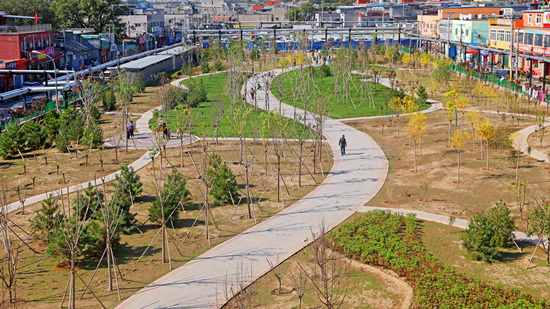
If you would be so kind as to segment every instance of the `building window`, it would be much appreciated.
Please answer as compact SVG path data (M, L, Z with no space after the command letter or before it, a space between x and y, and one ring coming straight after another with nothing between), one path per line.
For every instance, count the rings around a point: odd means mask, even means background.
M536 24L541 24L541 14L536 14Z
M489 35L489 39L492 40L496 40L496 29L491 29Z
M455 28L455 35L458 35L458 28Z
M518 32L516 38L517 42L515 43L522 44L523 44L523 32Z
M469 34L469 30L467 28L465 31L465 35L467 38Z
M505 41L507 42L511 42L511 31L509 30L508 29L505 33Z
M545 37L544 35L544 46L550 46L550 35L546 35Z
M543 45L543 34L535 34L534 43L535 47L536 46L542 47Z
M532 24L532 14L528 14L528 24Z
M533 33L524 33L524 44L527 45L533 45Z
M497 29L497 41L504 41L504 30L499 29L498 31Z

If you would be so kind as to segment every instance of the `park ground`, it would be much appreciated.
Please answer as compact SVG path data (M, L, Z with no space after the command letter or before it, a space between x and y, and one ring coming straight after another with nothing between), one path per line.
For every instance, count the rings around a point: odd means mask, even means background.
M468 109L520 112L525 116L508 116L480 113L494 124L497 130L490 146L490 167L486 170L486 157L481 159L479 140L475 140L475 152L471 143L467 143L461 158L460 183L456 182L457 151L448 147L449 112L443 111L427 114L426 133L422 141L422 153L417 153L418 169L414 171L413 160L414 148L406 133L407 117L357 120L346 123L370 135L383 149L389 162L389 175L383 188L366 206L418 210L470 220L476 213L484 212L501 200L509 206L520 230L525 230L525 222L519 218L514 192L517 158L507 137L511 133L536 122L526 114L533 114L533 105L520 99L514 101L500 88L486 95L474 91L476 82L461 80L455 74L447 83L436 83L430 76L431 69L413 70L399 64L393 64L398 70L381 70L381 76L396 79L396 87L411 89L420 84L425 86L430 98L446 102L445 91L456 89L469 99ZM204 213L199 210L204 199L196 198L169 228L172 268L180 266L214 246L281 211L304 196L323 180L333 163L326 150L322 161L323 172L303 176L303 188L297 187L296 160L290 153L283 157L282 174L289 190L283 189L283 202L277 202L273 168L276 158L270 150L266 163L263 143L248 143L250 153L258 158L251 178L253 196L260 201L261 209L255 206L256 220L248 218L245 203L212 207L213 219L210 228L212 238L210 246L205 239ZM461 244L462 231L452 226L422 221L420 225L422 244L436 259L456 270L508 289L517 288L536 297L549 297L549 270L542 252L538 251L529 269L525 267L535 247L526 243L520 243L521 252L514 247L503 249L499 259L491 264L473 260ZM107 174L136 159L146 152L129 148L128 152L111 148L88 151L82 147L78 159L75 154L61 154L55 148L26 153L25 158L0 162L8 202L20 200L23 192L29 196L93 179L99 172L99 156L104 158ZM155 198L154 175L159 169L149 165L138 172L145 189L132 208L140 225L141 232L121 236L121 245L117 256L124 279L120 280L122 300L171 270L169 265L161 263L161 241L157 238L140 263L136 261L157 233L159 226L148 221L147 210ZM61 302L67 285L68 269L52 258L45 258L43 241L21 232L28 240L35 253L25 248L21 252L17 296L22 307L50 307ZM401 278L387 270L354 263L347 275L352 283L346 305L359 308L382 308L403 306L403 296L410 295L411 287ZM281 296L277 292L277 282L269 272L252 286L256 304L269 308L297 308L297 297L289 277L284 280ZM550 165L521 155L519 163L519 177L527 182L529 204L549 195ZM203 156L202 144L197 144L184 151L184 166L180 165L180 148L170 149L166 152L167 170L177 169L184 174L193 197L200 196L202 191L200 177L190 159ZM209 145L209 150L218 153L235 174L242 191L245 174L239 161L236 141ZM142 113L160 105L159 85L153 85L135 97L130 111L134 120ZM108 308L120 303L115 291L107 291L107 270L102 266L93 280L92 289ZM30 231L30 221L39 205L31 205L16 213L13 220L25 231ZM122 130L119 115L102 115L102 128L107 138ZM297 263L307 264L312 260L310 248L306 248L287 261L290 273L297 273ZM361 117L375 114L365 111L358 111L340 105L331 111L336 118ZM208 88L209 102L221 97L212 93L221 82L222 73L212 77L202 77ZM277 61L286 55L280 55L269 60L264 57L254 65L257 72L279 67ZM80 263L78 272L86 282L90 279L98 260ZM305 307L320 307L314 289L309 285L302 300ZM532 146L546 153L549 149L550 137L542 140L534 134L528 141ZM451 131L471 131L471 125L458 113L459 119L451 124ZM97 307L97 301L87 292L78 307ZM331 86L324 79L318 81L327 94ZM376 88L375 92L381 96L388 88ZM387 106L387 100L381 98L375 104ZM379 57L378 64L387 65L386 61ZM400 133L397 137L397 121L400 121ZM243 70L251 69L253 65L247 64ZM311 150L312 144L306 144L306 149ZM360 76L353 76L358 84ZM289 142L288 148L297 146Z

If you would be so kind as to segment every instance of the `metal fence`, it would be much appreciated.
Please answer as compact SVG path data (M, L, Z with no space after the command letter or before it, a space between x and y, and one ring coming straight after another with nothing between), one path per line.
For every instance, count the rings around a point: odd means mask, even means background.
M22 115L18 115L16 116L12 115L5 119L0 118L0 132L4 130L8 126L12 124L20 124L24 123L29 120L43 117L49 110L56 109L56 104L55 100L49 99L42 108L38 109L34 109ZM59 100L59 111L63 110L68 107L72 106L76 106L80 105L80 98L79 94L75 92L68 95L66 101L64 98ZM110 85L105 82L102 86L99 91L103 92Z
M50 99L45 103L43 108L38 109L34 109L20 115L14 115L10 114L9 118L1 119L0 117L0 132L12 124L18 124L18 125L30 120L43 117L49 110L56 109L56 102ZM75 93L68 96L67 100L60 99L59 104L59 110L63 110L67 107L76 104L79 99L78 94Z
M481 73L455 64L451 64L451 68L456 72L465 74L469 74L476 78L493 84L518 93L521 94L527 95L522 86L518 84L507 79L501 79L493 75ZM404 47L400 47L403 52L411 53L415 52L414 50ZM550 103L550 96L547 96L544 101L546 103ZM434 58L430 56L431 59L434 60Z

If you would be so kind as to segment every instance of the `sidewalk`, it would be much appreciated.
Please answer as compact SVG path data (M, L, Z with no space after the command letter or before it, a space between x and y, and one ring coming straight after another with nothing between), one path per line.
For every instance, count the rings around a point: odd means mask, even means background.
M387 175L388 163L382 150L371 137L338 121L326 118L323 133L331 147L335 158L333 167L329 175L321 185L301 200L276 215L216 247L154 282L125 301L117 308L157 308L161 307L196 308L216 308L227 302L226 293L230 288L237 289L241 282L250 283L270 270L267 260L274 261L278 255L281 262L309 244L312 239L311 233L319 231L319 227L322 222L327 229L331 229L349 217L374 196L382 186ZM339 153L338 141L342 134L346 135L349 147L346 155L342 157ZM258 106L265 109L265 86L257 91ZM273 95L269 94L270 109L278 110L279 103ZM283 104L285 115L293 115L293 107ZM248 94L251 86L248 82L242 89ZM299 111L302 116L304 111Z

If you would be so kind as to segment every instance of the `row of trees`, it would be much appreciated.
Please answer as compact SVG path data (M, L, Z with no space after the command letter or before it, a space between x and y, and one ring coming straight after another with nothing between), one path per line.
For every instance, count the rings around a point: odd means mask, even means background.
M41 0L29 0L24 3L14 0L4 0L0 2L0 10L12 15L25 16L34 16L36 13L40 19L40 23L52 25L54 29L71 28L86 28L105 33L109 32L116 33L121 39L125 34L125 25L120 21L119 17L127 13L127 8L121 5L121 0L61 0L53 2L49 2ZM34 24L34 20L17 19L17 23Z
M52 109L48 111L41 122L31 120L21 125L13 124L0 134L0 156L7 160L18 156L23 157L23 152L37 150L54 144L61 152L71 152L70 144L74 142L77 146L83 144L89 149L93 148L97 148L103 144L103 133L99 123L100 114L95 104L90 111L90 118L86 121L86 116L81 110L71 108L67 109L60 113Z

